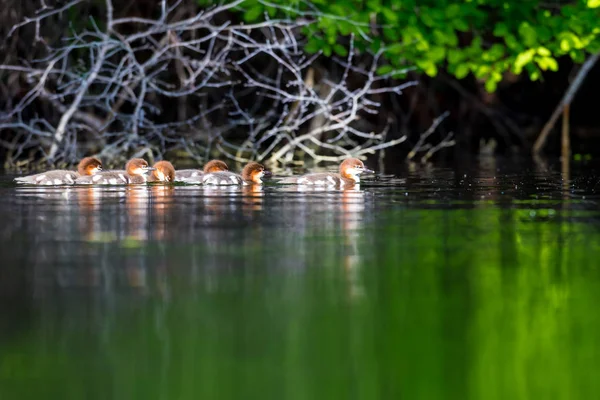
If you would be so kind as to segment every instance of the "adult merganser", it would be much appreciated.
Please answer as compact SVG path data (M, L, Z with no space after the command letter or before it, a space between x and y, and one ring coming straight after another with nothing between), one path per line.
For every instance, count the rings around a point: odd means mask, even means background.
M350 158L345 160L340 164L339 173L312 173L304 175L284 178L278 181L278 183L286 184L309 185L332 186L339 186L354 185L360 183L360 174L365 173L374 173L374 171L366 168L361 160L354 158Z
M236 174L228 171L224 171L208 173L203 175L199 183L206 185L237 185L262 184L262 177L270 173L265 170L264 166L255 162L249 162L242 171L241 175Z
M98 158L92 157L84 157L79 163L77 167L77 171L63 170L53 170L33 175L22 177L18 177L14 179L17 183L37 185L70 185L74 184L76 179L83 176L90 176L95 174L102 170L102 163Z
M160 161L152 165L154 169L151 174L148 178L148 182L174 182L176 174L176 172L172 164L168 161Z
M80 177L74 182L77 184L88 184L111 185L138 184L146 183L147 179L146 175L154 170L145 160L139 158L135 158L128 161L126 165L125 170L105 171L98 173L92 176Z
M195 169L190 169L176 170L175 181L181 182L192 183L201 183L202 178L204 174L218 172L227 171L229 170L227 165L225 162L218 160L212 160L204 165L203 170Z

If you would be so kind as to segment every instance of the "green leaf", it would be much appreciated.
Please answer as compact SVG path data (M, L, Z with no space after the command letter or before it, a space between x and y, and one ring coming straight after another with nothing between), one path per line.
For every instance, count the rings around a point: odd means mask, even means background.
M348 49L346 49L346 47L340 44L335 44L333 47L334 52L338 55L342 57L346 57L348 54Z
M539 70L535 70L535 71L530 72L529 76L532 81L537 81L541 76Z
M539 67L543 70L547 70L556 71L558 70L558 66L557 62L554 58L548 57L541 57L536 60L536 61Z
M455 32L454 31L450 31L447 35L446 40L447 44L450 46L454 47L458 45L458 38Z
M432 77L436 75L437 75L437 67L434 63L429 60L421 60L416 63L418 67L422 69L428 76Z
M518 40L516 39L514 35L510 34L506 36L505 37L505 42L508 48L512 50L516 50L519 51L522 47Z
M455 77L458 79L462 79L466 77L469 74L470 70L468 64L464 63L458 65L454 73Z
M385 75L391 73L394 69L391 65L387 64L388 65L383 65L378 68L377 67L376 73L379 75Z
M323 43L322 39L312 36L309 40L307 44L304 48L305 51L311 54L317 53L323 46L324 43Z
M587 7L592 8L596 8L600 7L600 0L588 0L587 3Z
M429 63L424 71L428 76L433 77L437 75L438 70L436 65L432 63L430 65Z
M552 39L553 37L553 33L548 27L544 26L537 26L536 28L536 32L538 37L538 41L541 42L546 42Z
M428 53L429 59L434 63L440 62L441 61L445 59L446 55L446 49L443 47L436 46L438 47L432 47Z
M400 34L399 30L388 27L384 27L383 30L383 35L386 40L392 41L396 41L400 38Z
M485 83L485 88L488 93L492 93L496 91L498 82L496 80L492 79L488 79Z
M551 51L545 47L538 47L537 50L537 54L541 56L549 57L551 55Z
M496 61L503 57L505 53L504 48L504 46L500 44L495 44L487 51L487 55L490 61Z
M459 16L461 9L459 5L457 4L451 4L446 8L445 13L446 18L451 19L453 19Z
M368 9L376 12L380 11L381 5L379 0L367 0L366 4Z
M354 28L351 24L346 21L342 20L341 20L337 22L337 24L338 28L341 35L346 36L353 32L353 28Z
M429 51L430 47L430 46L427 40L421 39L414 45L415 49L419 50L420 51L425 52Z
M524 44L529 47L534 46L537 42L537 34L534 28L527 22L522 22L518 29L519 34L523 40Z
M400 43L396 43L391 45L386 49L389 54L394 55L400 55L405 49L405 48L404 44Z
M570 57L577 63L583 63L585 60L585 55L582 51L578 50L573 50L569 52Z
M454 22L453 25L455 29L459 31L466 32L470 30L469 24L465 21L465 20L458 18L453 21Z
M261 15L262 17L263 9L262 5L259 4L254 6L247 10L244 14L244 20L248 22L253 22L257 20Z
M513 70L517 75L521 73L524 66L528 64L532 61L534 53L534 50L530 49L517 55L513 68Z
M461 61L465 58L464 54L461 50L453 49L449 49L447 58L449 63L452 64L456 64Z
M429 12L429 10L427 9L423 9L421 13L421 19L422 23L429 27L433 27L436 23Z
M502 37L509 33L509 31L507 27L504 23L500 23L496 24L493 31L493 35L497 37Z
M387 22L393 24L397 23L399 21L399 17L398 14L391 9L389 8L383 8L382 12L383 16L386 21Z
M475 69L474 73L475 77L479 79L483 79L487 77L491 70L490 66L486 65L480 65Z
M382 43L381 39L375 37L369 47L373 53L374 53L378 52L381 48L382 47Z

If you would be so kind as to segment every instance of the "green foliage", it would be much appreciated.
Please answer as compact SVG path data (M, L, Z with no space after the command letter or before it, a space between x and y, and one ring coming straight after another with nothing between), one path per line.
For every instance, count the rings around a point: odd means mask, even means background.
M506 72L520 74L525 71L532 80L540 79L542 70L556 71L558 67L557 58L566 55L578 63L582 63L587 54L600 51L599 0L578 0L564 3L510 0L467 0L460 2L449 0L339 0L335 1L317 0L306 2L283 0L272 0L266 3L256 0L247 0L238 7L247 23L262 21L267 14L269 18L290 17L309 17L317 20L303 30L307 38L305 50L311 53L320 51L327 56L334 54L346 57L348 38L353 33L357 50L383 51L387 65L379 69L379 73L389 73L408 66L415 66L429 76L435 76L442 67L459 79L471 75L484 82L487 91L494 91ZM210 4L210 0L197 0L202 5Z

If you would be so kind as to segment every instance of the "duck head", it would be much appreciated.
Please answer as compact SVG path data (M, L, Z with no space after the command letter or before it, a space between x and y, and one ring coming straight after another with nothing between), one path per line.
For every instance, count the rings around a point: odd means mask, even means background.
M342 162L340 166L340 175L345 178L350 179L357 183L361 182L360 181L360 174L365 173L374 173L374 171L366 168L361 160L354 158L349 158Z
M98 172L102 171L102 165L101 161L97 158L93 157L84 157L79 163L77 169L79 175L84 176L94 175Z

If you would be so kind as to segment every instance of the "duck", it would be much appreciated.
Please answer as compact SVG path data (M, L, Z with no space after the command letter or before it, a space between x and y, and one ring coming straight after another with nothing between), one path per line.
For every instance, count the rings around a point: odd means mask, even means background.
M37 185L73 185L78 177L91 176L102 171L102 163L97 157L85 157L78 162L77 171L63 170L52 170L37 174L21 177L14 178L15 183Z
M202 178L200 179L199 183L206 185L239 185L262 184L262 178L269 173L262 164L255 162L249 162L243 169L241 175L236 174L229 171L222 171L207 173L203 174Z
M148 182L175 182L176 173L175 169L172 164L168 161L163 161L156 162L153 166L154 170L153 170L148 178Z
M147 174L154 170L144 159L138 158L133 158L126 163L125 170L104 171L91 176L79 177L74 183L79 184L117 185L132 184L142 184L147 182Z
M322 186L341 187L359 184L360 182L360 174L365 173L374 173L374 171L366 168L361 160L354 158L348 158L341 163L339 167L339 173L332 173L328 172L320 173L311 173L303 175L284 178L277 182L281 184L291 184L313 186Z
M218 172L228 171L229 169L226 163L222 161L218 160L211 160L205 164L203 170L197 169L189 169L177 170L175 174L175 181L179 182L192 183L201 183L202 177L204 174Z

